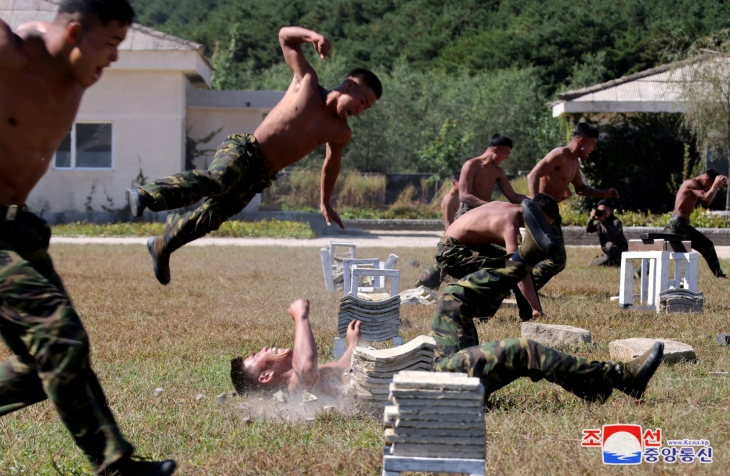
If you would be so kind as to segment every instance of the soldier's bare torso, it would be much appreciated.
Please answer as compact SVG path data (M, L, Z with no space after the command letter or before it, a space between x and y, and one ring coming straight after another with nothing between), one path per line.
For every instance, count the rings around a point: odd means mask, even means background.
M580 162L579 158L573 158L568 147L559 147L550 152L543 160L551 159L555 161L556 165L552 171L548 174L539 178L539 193L545 193L551 196L558 202L562 202L568 195L568 186L579 172Z
M504 170L490 161L485 163L479 159L472 159L465 164L472 174L471 193L479 199L489 202L492 202L492 196L495 185L500 177L505 175Z
M491 202L474 209L464 214L447 229L445 236L452 237L468 248L478 251L489 244L509 245L511 243L516 247L516 236L519 231L519 227L523 225L520 206L503 202Z
M299 82L293 81L284 97L272 110L254 133L269 164L277 171L299 160L325 143L348 143L351 136L351 131L346 118L339 117L333 109L327 107L327 90L320 86L314 86L313 82L317 77L307 76Z
M71 128L84 91L80 85L59 77L59 70L47 50L42 35L32 30L23 30L17 36L8 30L0 34L13 35L0 51L2 64L0 68L0 205L24 204L33 188L47 170L59 144Z

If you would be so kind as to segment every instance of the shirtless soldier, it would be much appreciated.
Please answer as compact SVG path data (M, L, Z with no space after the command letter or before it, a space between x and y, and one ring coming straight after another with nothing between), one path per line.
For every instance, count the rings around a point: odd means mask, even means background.
M459 181L460 173L459 172L452 174L451 188L443 198L441 204L442 217L444 224L444 228L447 229L453 222L455 218L455 214L458 210L460 205L459 194Z
M672 233L681 235L683 239L691 241L691 247L701 253L715 276L725 278L726 276L721 269L713 242L700 232L690 225L690 216L698 201L706 206L710 206L720 188L727 185L729 179L725 176L719 175L715 169L709 169L697 177L689 179L683 182L677 193L673 215L665 229L665 233Z
M527 197L515 193L500 164L508 159L513 144L510 138L501 134L494 134L491 139L488 148L482 155L467 161L462 167L459 180L459 198L461 206L454 216L454 221L471 209L492 201L492 195L495 184L499 184L500 189L510 202L518 204ZM436 261L425 269L415 287L423 286L436 291L446 277Z
M485 401L489 394L521 377L528 377L534 382L544 379L557 384L585 400L603 402L617 389L637 399L642 397L651 378L659 366L663 355L663 343L658 342L646 353L627 363L615 363L604 361L593 361L561 352L528 339L507 339L479 345L477 334L462 326L466 322L457 315L455 319L437 312L434 317L432 334L437 344L434 370L438 371L466 373L481 380L485 386ZM257 353L246 358L238 357L231 360L231 377L235 390L242 395L259 391L285 390L291 395L297 395L309 390L316 395L339 396L349 380L347 371L351 364L352 354L360 339L360 322L352 321L347 331L348 349L338 361L319 365L316 345L309 321L309 301L300 299L290 305L289 314L295 322L295 340L293 350L265 347ZM499 283L495 282L494 295L500 294Z
M360 332L361 322L354 320L349 324L346 336L348 347L345 353L337 361L319 365L317 348L309 320L309 300L299 299L290 305L288 312L295 325L294 348L276 348L264 347L257 353L246 358L238 357L231 360L231 376L234 387L240 395L257 390L286 390L291 395L300 394L307 390L317 395L322 394L336 397L340 395L344 384L349 381L346 372L350 366L353 351L360 341Z
M436 261L445 274L459 280L483 268L490 268L494 261L504 260L505 256L512 256L517 250L520 237L520 227L526 227L521 206L502 202L490 202L467 212L447 229L437 248ZM532 281L527 274L522 280L516 283L530 307L531 314L525 320L534 317L545 317L534 289ZM539 194L532 201L544 215L548 223L558 215L558 206L554 199L546 194ZM483 315L494 315L501 301L493 308Z
M488 148L482 155L469 160L462 166L459 188L461 206L454 219L458 218L467 211L492 201L492 194L496 183L505 197L512 203L518 204L528 197L515 193L501 165L509 157L513 144L510 138L501 134L494 134L491 139Z
M132 460L133 447L121 435L89 360L89 339L47 252L52 231L41 218L26 210L25 203L30 192L46 171L57 148L72 126L84 91L98 81L104 69L117 59L117 47L124 39L135 14L126 0L62 0L54 23L34 23L21 26L15 33L0 20L0 334L14 355L0 367L0 416L47 399L51 401L63 422L98 474L133 475L170 475L177 465L172 461L144 462Z
M538 193L547 193L560 203L571 195L567 186L572 183L576 194L583 196L606 198L619 198L618 192L613 188L605 190L594 189L584 184L580 169L580 160L585 160L592 151L598 138L598 131L596 126L585 123L578 123L575 128L571 142L566 146L555 149L538 162L528 175L528 185L530 194L534 196ZM551 226L552 231L559 239L561 243L561 250L555 257L538 264L533 268L532 275L536 290L540 290L553 277L565 268L566 257L561 226L562 219L559 215Z
M322 170L320 208L329 226L333 221L344 229L342 222L329 203L339 171L343 150L352 137L347 118L360 114L373 105L382 94L382 84L373 73L363 68L353 69L341 85L330 91L319 85L317 74L307 61L301 48L302 43L312 43L321 57L325 59L331 48L330 42L318 33L298 27L285 27L280 30L279 39L286 63L293 73L293 79L284 97L267 116L252 135L231 135L221 144L208 170L192 170L166 177L140 187L127 190L126 197L133 215L140 216L146 207L153 211L171 210L191 205L205 197L202 205L195 210L181 215L177 213L168 216L163 236L150 238L147 245L152 256L155 275L162 285L170 282L169 258L171 253L188 243L218 229L222 223L242 210L255 195L271 185L278 171L301 159L321 145L326 144L326 155Z

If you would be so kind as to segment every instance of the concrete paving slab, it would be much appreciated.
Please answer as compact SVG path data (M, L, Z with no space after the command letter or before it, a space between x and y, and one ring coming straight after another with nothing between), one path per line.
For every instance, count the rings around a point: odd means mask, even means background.
M610 358L615 361L622 362L626 362L631 360L646 352L653 346L655 342L659 341L664 343L664 356L662 362L669 364L684 361L692 361L696 360L696 355L692 346L681 342L667 339L635 338L631 338L609 342L609 348Z

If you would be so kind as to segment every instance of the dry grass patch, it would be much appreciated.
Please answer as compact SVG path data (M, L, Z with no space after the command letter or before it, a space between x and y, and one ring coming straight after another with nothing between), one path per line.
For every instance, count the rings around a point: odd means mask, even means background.
M91 336L93 363L123 431L143 455L176 458L182 475L300 474L323 475L379 474L383 441L380 422L363 416L324 417L307 424L261 422L247 423L233 405L218 406L213 396L230 389L228 362L231 357L257 351L264 345L287 346L293 342L293 327L285 309L292 299L304 296L312 301L312 322L323 361L330 359L336 330L337 297L325 292L318 252L315 248L231 247L185 248L172 257L172 283L164 288L155 281L144 246L54 245L52 255ZM492 395L488 417L488 474L629 474L638 470L602 466L599 450L580 448L581 429L619 422L662 428L665 438L705 438L713 442L714 464L641 464L639 471L650 474L726 474L730 458L730 377L710 375L711 371L730 371L730 349L715 345L715 334L730 331L728 282L714 279L702 262L699 286L707 295L705 314L661 316L646 312L622 312L607 298L618 293L618 270L585 267L597 251L590 249L569 249L568 268L545 288L544 308L555 322L591 329L595 344L578 350L588 358L607 359L609 340L638 336L673 338L695 346L699 362L660 368L642 403L637 403L622 394L615 394L606 405L586 404L553 384L522 379ZM0 475L43 475L62 474L88 474L87 464L47 401L0 419ZM517 310L507 309L479 328L482 342L520 335ZM408 340L429 330L433 307L409 306L402 309L403 334ZM403 288L415 282L421 270L407 265L412 259L428 263L433 250L399 248ZM365 249L357 253L385 259L391 250ZM165 388L161 397L153 397L155 387Z

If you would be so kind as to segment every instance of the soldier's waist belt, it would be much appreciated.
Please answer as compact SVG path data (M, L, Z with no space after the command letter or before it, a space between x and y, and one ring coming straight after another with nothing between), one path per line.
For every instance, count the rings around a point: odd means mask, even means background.
M8 221L12 221L16 219L18 212L26 210L26 205L8 205L6 206L0 205L0 222Z
M684 217L677 214L673 214L672 219L684 224L689 224L690 222L690 220L689 219Z

